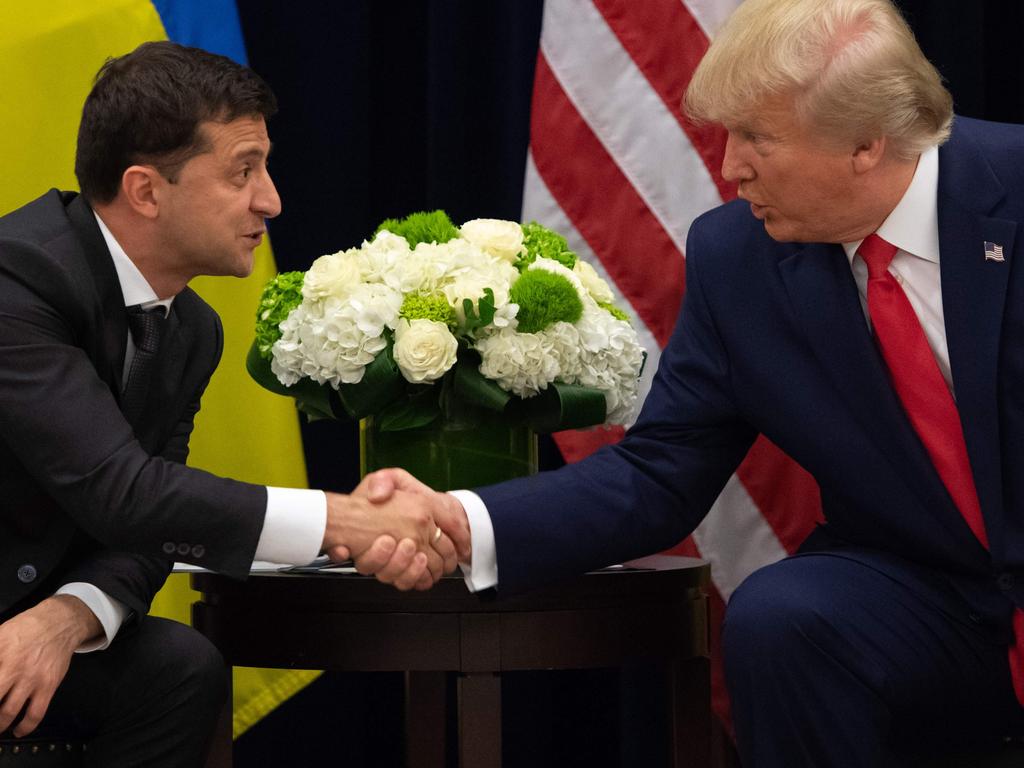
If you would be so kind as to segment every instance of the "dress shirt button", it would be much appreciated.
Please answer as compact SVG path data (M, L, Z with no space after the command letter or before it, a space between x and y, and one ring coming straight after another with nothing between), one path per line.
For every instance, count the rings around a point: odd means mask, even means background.
M177 554L184 556L189 554L191 549L187 543L180 543L177 548Z
M172 555L176 553L177 547L173 542L167 541L162 546L163 552L168 555Z
M17 578L23 583L27 584L33 582L37 576L37 569L31 564L24 564L19 567L17 571Z
M1013 589L1015 585L1015 580L1013 575L1008 573L1002 573L997 576L996 583L1000 590L1005 591L1009 591Z
M202 545L196 545L191 548L191 553L193 557L198 559L203 557L205 553L205 547Z

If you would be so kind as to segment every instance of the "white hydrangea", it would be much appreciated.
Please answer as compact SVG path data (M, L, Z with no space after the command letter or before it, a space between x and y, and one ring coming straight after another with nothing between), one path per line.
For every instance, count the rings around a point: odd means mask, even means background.
M358 252L362 280L369 283L385 281L387 275L406 260L411 251L405 238L384 230L376 235L372 241L365 241Z
M546 388L559 374L558 362L552 348L552 340L540 334L519 333L507 328L477 340L476 347L482 360L479 370L485 377L495 381L505 390L525 399L534 396Z
M383 329L395 327L402 301L401 294L381 284L359 283L344 300L334 296L310 301L305 299L281 324L282 337L272 347L271 371L286 385L294 384L302 375L319 383L329 383L335 387L361 381L366 367L387 344Z
M643 361L643 349L639 344L637 334L627 322L618 319L591 303L585 306L584 313L576 326L580 339L579 371L573 383L596 388L604 393L608 412L606 423L625 424L632 419L637 404L639 383L637 374Z

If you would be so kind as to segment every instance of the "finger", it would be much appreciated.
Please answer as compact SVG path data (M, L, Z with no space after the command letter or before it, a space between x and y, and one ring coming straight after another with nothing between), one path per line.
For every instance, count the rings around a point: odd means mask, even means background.
M45 693L37 692L31 699L28 707L20 723L14 728L13 733L16 737L20 738L28 735L36 729L45 715L53 693L52 689L51 691Z
M427 559L427 569L432 579L435 584L444 574L445 562L441 555L435 549L428 547L424 552Z
M433 587L436 582L434 581L429 572L425 572L415 584L414 589L418 591L425 591Z
M397 487L397 485L387 470L382 470L366 476L361 486L365 485L364 489L370 501L376 503L387 501L393 494Z
M16 687L8 691L0 707L0 733L6 731L21 713L28 695Z
M394 579L392 583L396 588L402 591L406 591L412 589L424 575L430 576L428 568L428 559L425 553L421 552L417 552L410 566L401 574Z
M406 538L399 541L393 554L389 561L377 570L375 574L376 578L384 583L392 584L399 578L412 566L417 554L417 547L415 542L411 539Z
M471 533L466 513L461 503L453 496L449 494L439 494L443 499L444 503L434 513L435 522L452 541L455 546L459 560L465 562L469 561L471 554Z
M397 542L393 537L384 535L377 538L370 547L359 556L355 558L355 565L358 572L367 575L374 575L388 563L397 548Z
M458 557L455 545L447 535L443 535L436 541L432 542L432 547L444 561L443 570L445 574L450 574L456 569L458 561Z
M351 559L351 555L350 551L347 547L339 545L328 549L327 554L331 561L336 562L342 562Z

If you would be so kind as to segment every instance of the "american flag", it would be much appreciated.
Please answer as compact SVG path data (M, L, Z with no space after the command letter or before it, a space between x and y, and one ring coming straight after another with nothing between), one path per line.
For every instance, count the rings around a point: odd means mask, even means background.
M985 259L993 261L1001 262L1005 261L1003 250L1003 246L989 241L984 241L984 247Z
M649 355L641 391L646 392L663 347L671 332L684 294L685 239L690 224L699 214L735 196L735 188L720 176L726 134L718 127L690 125L679 108L685 89L713 34L740 0L546 0L531 112L531 140L524 185L523 221L537 220L566 235L575 251L600 269L628 306ZM729 710L721 673L718 632L725 601L749 573L792 552L821 516L817 488L810 476L765 439L760 437L701 525L675 552L702 556L712 563L712 648L713 702L717 715L728 725ZM576 460L622 435L618 432L561 433L555 437L567 460Z

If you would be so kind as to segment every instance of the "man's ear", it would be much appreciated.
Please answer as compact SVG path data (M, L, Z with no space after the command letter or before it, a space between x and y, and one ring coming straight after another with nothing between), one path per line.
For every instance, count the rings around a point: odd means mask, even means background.
M865 173L876 167L884 159L887 143L886 138L884 136L861 142L855 147L852 157L852 166L855 173Z
M168 183L155 167L146 165L132 165L125 170L122 176L121 190L129 206L137 213L147 218L153 219L157 217L160 188Z

